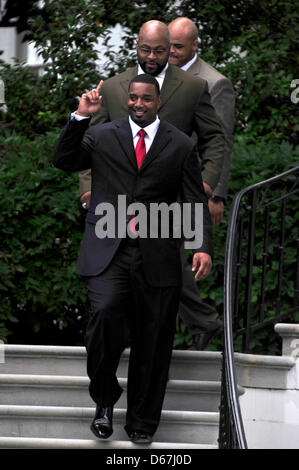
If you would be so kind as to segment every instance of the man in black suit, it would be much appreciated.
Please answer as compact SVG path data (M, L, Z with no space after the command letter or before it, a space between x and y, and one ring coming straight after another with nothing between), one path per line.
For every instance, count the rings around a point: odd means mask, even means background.
M147 219L151 212L152 204L159 203L174 204L180 192L182 202L190 203L192 226L196 227L196 203L201 203L203 208L202 243L194 247L193 268L197 279L204 279L211 270L212 240L211 221L194 144L190 138L165 121L160 121L156 115L161 102L158 82L150 75L144 74L136 77L130 82L128 104L129 116L106 124L89 126L90 117L101 108L100 85L97 89L82 95L78 109L61 133L53 160L54 166L69 171L78 171L91 168L92 180L91 203L87 214L85 232L79 255L77 271L84 278L92 308L92 315L86 331L87 369L90 380L90 393L97 406L91 429L97 437L106 438L112 434L112 421L113 407L123 392L115 376L120 357L125 345L124 325L128 319L130 325L131 347L128 376L128 402L125 428L131 440L136 443L149 443L158 426L165 392L170 361L181 285L180 241L171 231L168 238L152 237L150 231L139 237L127 230L127 224L131 225L132 219L127 207L132 203L141 203L147 210ZM115 221L119 221L114 236L102 238L99 228L103 230L101 204L110 204L115 211ZM118 203L120 195L125 196L128 215L124 227L120 221L120 210ZM147 134L139 138L138 132ZM105 218L107 225L112 221Z
M225 144L224 135L215 111L212 105L207 82L199 77L195 77L176 66L168 63L170 48L169 32L167 26L159 21L151 20L142 25L136 43L138 61L137 65L105 81L102 90L102 109L92 118L91 123L104 123L127 116L127 91L130 80L138 74L146 72L154 76L160 84L162 101L159 111L159 118L167 121L189 136L196 135L199 156L201 163L203 184L208 197L212 196L213 192L219 183L224 155ZM199 295L198 287L193 278L187 258L187 252L182 247L183 287L179 312L189 329L196 349L205 349L209 341L223 327L218 314L214 307L203 303ZM91 192L90 169L79 173L81 202L88 207Z

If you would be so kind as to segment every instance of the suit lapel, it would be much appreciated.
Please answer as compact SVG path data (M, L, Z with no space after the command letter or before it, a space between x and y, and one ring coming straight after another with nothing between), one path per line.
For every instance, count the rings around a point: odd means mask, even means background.
M120 82L120 86L121 86L125 94L124 96L126 97L126 101L127 103L128 93L128 89L130 81L136 76L138 71L138 67L136 66L128 69Z
M169 142L171 139L171 130L166 127L163 121L161 121L156 135L154 140L149 150L144 159L140 168L140 172L142 171L155 160Z
M198 75L200 74L201 64L202 66L202 61L199 56L198 56L196 60L192 65L187 71L188 72L194 75Z
M176 73L175 66L169 65L167 69L161 91L161 99L162 101L160 109L164 108L163 107L179 86L181 85L182 81L177 75Z
M131 164L137 172L138 170L133 142L133 141L131 128L129 124L128 118L124 118L121 120L115 121L116 132L116 136L118 140L120 145L128 159Z

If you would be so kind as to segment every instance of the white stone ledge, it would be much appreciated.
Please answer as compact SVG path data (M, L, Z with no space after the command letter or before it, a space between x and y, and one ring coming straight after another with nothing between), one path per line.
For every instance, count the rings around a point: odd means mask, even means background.
M29 356L33 355L68 356L79 356L86 357L86 349L82 346L63 346L41 345L6 344L4 344L4 353L11 355L23 355ZM177 350L173 350L172 355L173 358L187 361L194 360L204 360L209 361L213 360L218 361L222 359L222 353L217 351L199 351ZM123 356L129 356L130 352L129 347L123 352Z
M0 385L30 386L39 386L44 387L48 386L53 387L53 386L74 387L81 387L86 388L89 384L89 378L85 377L77 376L78 377L70 376L42 375L16 374L0 374Z
M239 353L235 353L234 356L238 383L245 388L248 387L267 388L282 389L295 388L296 386L295 369L295 359L287 356L277 356L255 355Z
M291 369L296 361L292 358L281 356L259 355L248 354L242 353L235 353L234 355L236 364L237 363L246 365L250 365L258 367L265 367L281 369Z
M4 344L4 354L12 355L27 356L37 355L54 356L64 356L62 357L74 356L78 357L79 356L86 357L86 351L85 347L77 346L68 346L28 345L8 344Z
M23 387L25 386L32 387L72 387L87 388L90 381L88 377L76 376L48 375L20 374L0 374L0 385L11 385ZM221 387L221 382L217 381L178 380L174 380L170 379L167 384L167 389L171 390L194 391L208 391L212 393L220 393ZM126 388L127 384L127 378L118 378L121 387Z
M149 449L147 450L156 449L209 449L218 450L217 446L205 444L154 442L149 445L136 445L129 441L107 441L83 439L60 439L38 438L24 438L0 437L0 448L7 448L52 449L108 449L106 450L115 449Z
M284 333L282 334L287 334L291 336L297 336L299 339L299 324L293 324L281 323L277 323L274 328L277 333L279 334Z
M291 324L277 323L274 328L276 332L281 336L282 340L282 354L285 356L299 357L299 324Z
M94 407L72 407L56 406L4 405L0 405L0 417L9 416L14 418L21 417L25 418L40 417L50 417L54 419L63 418L72 418L89 419L94 416ZM204 423L214 425L218 425L219 421L219 412L201 412L189 411L163 410L162 412L161 421L166 421L174 423ZM114 415L116 419L124 419L126 412L124 409L114 409Z

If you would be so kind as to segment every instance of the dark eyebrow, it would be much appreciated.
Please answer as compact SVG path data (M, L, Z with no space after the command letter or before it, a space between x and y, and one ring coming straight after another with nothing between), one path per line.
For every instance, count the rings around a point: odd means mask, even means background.
M145 94L140 96L142 97L140 98L153 98L153 95L151 94ZM130 91L129 96L137 96L136 93L132 92L131 93Z

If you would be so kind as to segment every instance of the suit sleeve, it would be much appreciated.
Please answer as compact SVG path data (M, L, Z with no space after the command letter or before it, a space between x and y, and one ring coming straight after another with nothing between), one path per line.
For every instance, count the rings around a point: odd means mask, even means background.
M197 145L202 167L202 175L203 181L210 185L213 190L214 190L218 183L223 166L224 154L224 134L218 117L211 103L211 98L208 89L207 81L204 81L204 87L202 92L199 96L194 108L195 122L195 129L197 136Z
M101 123L102 124L110 121L109 113L105 97L105 83L101 91L102 97L102 106L99 112L94 115L91 119L90 124L91 126L97 124ZM91 173L90 169L86 169L88 170L80 171L78 176L79 178L79 194L80 196L91 190Z
M65 171L77 171L89 169L91 168L91 160L90 156L93 145L92 133L88 131L90 119L80 120L82 121L69 120L67 124L63 129L58 140L52 161L54 166Z
M213 258L213 232L207 197L204 190L200 168L195 147L194 147L184 161L181 189L181 199L183 203L189 203L188 205L191 209L191 218L188 217L188 224L185 218L185 210L186 206L183 205L184 227L184 235L186 235L186 231L190 228L190 232L194 232L195 234L194 240L190 246L193 250L193 252L204 252L210 254ZM190 223L191 221L191 227L189 227Z
M109 112L106 99L105 90L105 82L101 90L102 102L102 106L98 113L94 114L89 125L102 124L106 122L109 122L110 120Z
M219 181L214 191L213 195L226 198L228 189L231 161L231 155L233 147L234 112L235 102L235 93L231 82L227 79L218 80L210 89L211 102L221 123L224 134L225 141L224 156L224 162Z

